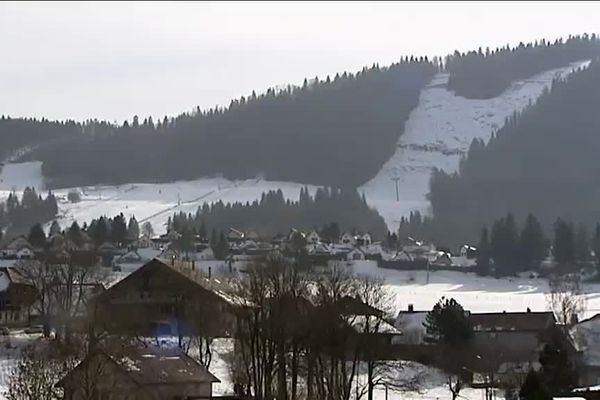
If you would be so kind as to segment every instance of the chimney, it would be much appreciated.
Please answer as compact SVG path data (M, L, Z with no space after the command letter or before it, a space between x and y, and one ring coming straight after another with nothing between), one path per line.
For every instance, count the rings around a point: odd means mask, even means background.
M408 311L409 313L413 313L414 311L414 305L412 304L408 304Z
M212 268L210 265L208 268L208 279L211 279L211 272Z

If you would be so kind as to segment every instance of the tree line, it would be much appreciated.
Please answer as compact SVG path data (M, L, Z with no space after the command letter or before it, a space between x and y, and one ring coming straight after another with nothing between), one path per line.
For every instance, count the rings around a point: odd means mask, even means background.
M21 198L14 192L10 193L5 202L0 203L0 237L2 237L2 230L4 230L4 237L9 239L21 234L26 233L31 226L37 223L45 223L55 218L58 213L57 201L54 195L50 192L44 197L36 192L35 188L26 187L23 192Z
M534 213L545 230L549 230L558 215L579 224L587 224L590 230L589 221L600 221L600 210L595 206L600 195L600 168L596 157L600 149L600 117L596 105L600 100L600 62L594 60L588 68L577 71L565 78L555 80L549 90L545 91L535 103L507 119L503 127L486 143L479 139L473 141L466 156L460 163L458 172L450 174L440 170L434 170L431 177L429 199L431 203L434 222L434 234L437 240L452 243L476 240L481 226L488 225L495 219L511 211L516 218L523 218L530 212Z
M445 58L445 69L449 74L448 89L454 91L458 95L469 98L484 99L496 97L509 88L513 81L530 77L538 73L552 69L567 66L570 62L592 59L600 55L600 41L596 35L584 35L569 36L567 40L556 39L553 43L544 39L527 44L521 43L515 47L505 46L491 51L489 47L484 50L480 47L477 51L471 51L464 53L457 52Z
M542 261L551 256L563 272L578 272L580 263L595 263L600 266L600 223L596 224L593 235L589 234L587 227L583 224L578 225L559 217L554 222L551 237L546 235L540 223L532 213L525 218L521 231L512 213L508 213L505 217L496 220L492 225L491 229L483 228L477 249L477 265L481 274L511 275L528 270L539 270Z
M387 233L387 225L378 212L367 204L366 199L353 189L318 188L312 197L307 188L301 188L298 201L286 200L281 190L263 193L260 200L245 203L237 202L225 204L221 201L210 204L205 202L194 215L182 213L173 215L168 222L169 228L181 233L189 231L207 238L210 231L227 232L232 228L242 231L253 230L262 237L272 237L279 233L286 234L291 229L307 230L314 229L325 234L326 238L333 241L339 238L339 232L348 231L370 232L373 237L384 239Z

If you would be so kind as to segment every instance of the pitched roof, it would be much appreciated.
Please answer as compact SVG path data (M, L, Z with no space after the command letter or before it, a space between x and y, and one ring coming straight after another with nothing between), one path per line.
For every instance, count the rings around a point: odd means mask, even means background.
M66 381L70 379L75 371L85 367L90 360L95 357L105 357L139 385L205 383L217 383L221 381L212 374L202 365L183 353L173 349L154 348L138 348L130 349L123 354L115 355L101 351L89 356L72 370L55 385L62 388Z
M220 380L212 374L203 366L188 356L176 350L155 348L144 348L129 352L126 356L111 356L112 360L123 369L137 382L142 385L166 383L207 383L220 382Z
M244 299L233 292L232 287L216 278L209 279L205 273L199 269L192 269L191 263L186 264L181 262L169 263L164 262L156 258L154 258L120 281L112 286L109 290L105 291L101 296L109 296L112 291L129 281L143 274L145 270L155 268L164 268L174 272L185 278L190 282L200 288L210 292L217 296L222 300L234 306L249 306L249 302Z
M600 314L596 314L596 315L588 319L582 321L573 326L570 332L573 338L574 344L577 350L582 352L583 361L588 365L595 366L600 366Z
M20 274L14 267L0 267L0 272L5 273L10 283L17 284L29 285L30 283L27 279Z
M475 331L536 331L538 332L547 329L549 325L554 323L555 319L552 312L503 312L499 313L474 313L470 314L470 320Z

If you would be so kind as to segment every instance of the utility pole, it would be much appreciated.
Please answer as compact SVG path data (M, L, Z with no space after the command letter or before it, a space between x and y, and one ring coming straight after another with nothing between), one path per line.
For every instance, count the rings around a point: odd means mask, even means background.
M400 179L399 177L395 177L393 178L392 179L393 182L394 180L395 184L396 198L399 203L399 191L398 182Z

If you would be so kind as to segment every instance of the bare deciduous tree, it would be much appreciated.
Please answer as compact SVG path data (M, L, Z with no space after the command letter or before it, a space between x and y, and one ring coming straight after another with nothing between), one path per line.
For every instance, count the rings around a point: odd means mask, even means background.
M460 376L454 375L448 375L447 380L447 384L452 396L452 400L456 400L459 395L464 383L461 379Z
M50 341L44 340L39 340L23 349L22 357L13 371L9 379L8 389L5 395L8 400L52 400L61 398L61 391L53 386L68 371L76 365L78 359L75 353Z
M583 294L581 278L578 274L571 274L562 276L552 276L549 280L549 287L550 291L546 296L549 307L553 312L558 322L562 324L570 324L576 322L576 318L585 311L585 298Z

